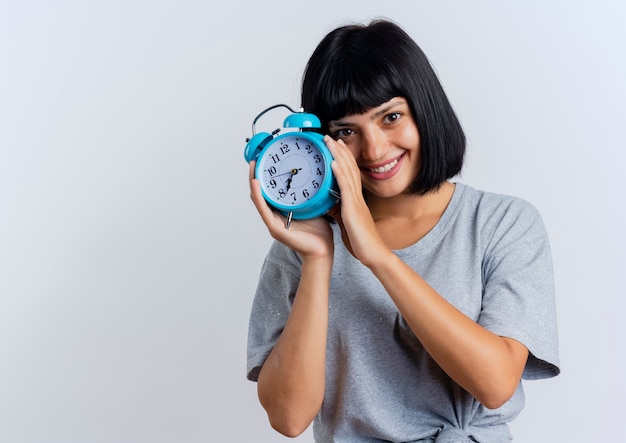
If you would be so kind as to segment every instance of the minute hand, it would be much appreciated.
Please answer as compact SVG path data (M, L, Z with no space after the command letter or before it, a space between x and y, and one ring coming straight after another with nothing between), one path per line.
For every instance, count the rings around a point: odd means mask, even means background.
M300 169L302 168L298 169L295 168L290 171L291 176L287 179L286 183L287 183L286 191L288 191L290 189L292 180L293 180L293 176L296 175ZM285 174L280 174L283 175Z
M290 170L290 171L275 175L274 177L278 177L289 174L292 176L298 173L298 171L302 170L302 168L294 168Z

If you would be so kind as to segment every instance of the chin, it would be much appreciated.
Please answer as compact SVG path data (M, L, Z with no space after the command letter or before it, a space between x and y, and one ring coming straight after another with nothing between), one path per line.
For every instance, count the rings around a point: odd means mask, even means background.
M410 186L405 188L397 187L399 188L391 187L382 187L364 188L364 194L372 196L378 198L392 198L404 195L409 195L408 189L409 191Z

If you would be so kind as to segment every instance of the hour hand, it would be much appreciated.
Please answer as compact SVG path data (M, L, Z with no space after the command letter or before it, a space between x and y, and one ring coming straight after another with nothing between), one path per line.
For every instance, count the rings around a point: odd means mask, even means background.
M286 187L286 191L288 191L290 189L292 180L293 180L293 176L296 175L301 168L293 168L289 173L291 174L289 178L286 181L287 186Z

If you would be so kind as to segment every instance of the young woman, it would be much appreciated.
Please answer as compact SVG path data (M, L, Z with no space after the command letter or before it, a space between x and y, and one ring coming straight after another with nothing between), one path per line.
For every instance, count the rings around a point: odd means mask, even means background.
M521 199L480 191L452 180L462 169L466 137L432 68L418 45L399 26L387 21L375 21L367 25L348 25L333 30L321 41L308 62L302 88L302 107L322 119L326 143L334 157L332 168L340 188L341 202L324 218L294 222L286 230L284 217L269 209L250 167L251 199L275 240L263 265L250 319L248 351L248 378L258 382L258 395L273 427L283 435L298 436L313 422L317 442L498 442L512 439L507 426L525 405L521 379L549 378L559 373L552 265L548 239L541 218L533 206Z

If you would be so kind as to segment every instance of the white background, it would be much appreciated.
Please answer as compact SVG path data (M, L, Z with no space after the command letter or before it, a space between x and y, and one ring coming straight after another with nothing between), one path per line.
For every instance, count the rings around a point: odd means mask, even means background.
M255 385L245 380L245 345L248 315L258 273L269 239L249 200L243 150L254 116L265 107L282 101L296 107L303 67L315 45L329 30L348 21L384 16L397 21L416 39L433 62L469 137L468 160L460 180L478 188L517 195L533 202L543 214L552 242L557 285L562 374L555 379L526 383L527 407L512 427L517 442L568 442L613 441L623 434L625 289L624 185L626 96L626 5L620 1L376 1L362 0L303 2L270 0L260 2L154 1L18 1L0 0L0 443L121 443L272 442L287 441L270 429L256 398ZM309 430L296 441L313 441Z

